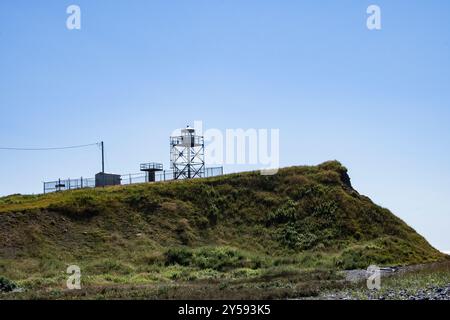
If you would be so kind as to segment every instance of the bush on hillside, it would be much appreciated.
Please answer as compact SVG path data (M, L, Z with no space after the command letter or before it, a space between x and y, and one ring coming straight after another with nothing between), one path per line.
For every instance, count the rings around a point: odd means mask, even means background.
M0 292L10 292L17 288L17 285L11 281L3 277L0 277Z
M172 265L177 264L183 266L195 267L203 270L206 269L210 269L218 271L222 271L239 268L257 268L261 266L262 262L255 259L248 259L238 250L226 247L205 247L199 249L193 250L185 248L172 248L165 252L166 265Z
M288 222L294 222L296 218L297 204L297 203L291 200L288 200L287 202L278 208L274 211L270 212L267 217L267 223L268 225L285 223Z
M196 253L193 258L193 264L198 267L202 269L211 269L215 270L222 271L226 269L232 269L245 266L243 264L244 260L244 256L236 250L228 248L220 247L215 247L213 248L203 248Z
M188 266L191 262L192 258L192 254L193 255L191 251L185 248L171 248L165 253L166 265L171 265L176 264L184 266Z
M278 233L278 238L281 243L287 247L291 249L302 250L306 250L311 249L315 245L316 245L318 241L318 237L314 234L309 232L300 232L298 226L293 223L288 223L281 228Z

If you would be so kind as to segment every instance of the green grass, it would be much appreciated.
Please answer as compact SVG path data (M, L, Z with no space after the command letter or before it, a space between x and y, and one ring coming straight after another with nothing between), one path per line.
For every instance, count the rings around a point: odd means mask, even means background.
M263 176L255 171L205 179L78 190L34 196L14 195L0 199L0 275L15 282L28 291L24 294L38 297L52 292L56 296L65 295L66 267L73 264L81 266L83 284L89 297L109 297L110 293L101 291L107 287L116 292L114 286L127 286L131 292L124 297L136 297L144 293L150 297L178 297L176 286L187 286L193 296L224 297L237 291L235 282L250 281L244 292L255 290L255 297L266 296L257 292L261 286L270 285L275 296L290 294L294 296L318 291L318 285L308 286L308 273L355 268L366 268L369 264L386 265L401 265L432 262L446 257L430 246L427 241L388 210L375 205L370 199L357 193L351 186L346 170L340 163L333 161L317 166L283 168L275 176ZM338 280L338 275L322 279L325 286ZM268 284L263 281L279 271L280 276ZM292 288L292 281L298 281L298 287ZM280 289L276 284L281 280Z

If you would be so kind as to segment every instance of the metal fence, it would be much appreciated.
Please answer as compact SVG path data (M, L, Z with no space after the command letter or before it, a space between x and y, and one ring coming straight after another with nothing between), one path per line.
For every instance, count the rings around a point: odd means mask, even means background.
M44 193L48 193L52 192L68 190L86 188L91 188L95 187L95 178L82 178L82 177L79 179L60 179L56 181L44 182Z
M121 185L125 185L139 183L143 183L147 182L147 174L143 173L137 173L133 174L121 175ZM174 170L163 170L163 171L155 173L155 181L153 182L158 182L174 180ZM205 168L200 177L203 178L223 175L223 167L211 167L209 168ZM185 179L180 176L179 180Z
M79 179L60 179L56 181L44 182L43 185L43 189L44 193L49 193L53 192L77 189L88 188L92 188L96 187L95 182L95 178L81 178ZM121 175L121 185L127 185L140 183L144 183L148 182L148 177L146 173L136 173L130 174ZM174 180L174 170L164 170L155 174L155 182L169 181ZM203 173L201 177L210 177L223 175L223 167L211 167L209 168L205 168Z

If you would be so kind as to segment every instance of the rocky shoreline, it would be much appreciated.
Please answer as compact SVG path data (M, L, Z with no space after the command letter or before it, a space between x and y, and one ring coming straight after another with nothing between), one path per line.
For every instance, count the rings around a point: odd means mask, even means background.
M319 299L330 300L430 300L450 300L450 275L447 269L447 277L443 280L437 282L430 276L443 267L448 266L448 262L438 263L415 265L399 267L388 267L380 268L381 280L382 278L380 290L368 290L365 283L368 276L367 270L358 269L344 271L345 275L345 281L350 284L350 287L337 292L328 292L318 297ZM428 280L419 281L425 278Z
M351 291L344 291L336 293L331 293L321 296L320 299L329 300L402 300L450 300L450 282L447 286L439 287L429 287L413 292L407 289L396 290L392 289L382 292L366 290L357 294Z

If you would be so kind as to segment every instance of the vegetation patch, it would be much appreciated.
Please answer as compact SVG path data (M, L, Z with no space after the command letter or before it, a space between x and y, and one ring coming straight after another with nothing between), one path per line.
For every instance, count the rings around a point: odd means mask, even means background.
M0 277L0 292L10 292L17 288L17 285L13 282L3 277Z
M336 270L367 268L369 264L386 265L405 265L431 262L446 259L444 255L429 245L427 241L387 209L378 206L352 188L346 168L335 160L320 165L284 168L272 176L264 176L257 172L246 172L202 179L65 191L42 195L14 195L0 199L0 273L9 281L27 289L25 293L9 293L15 297L49 297L98 298L118 297L129 298L240 298L276 298L299 297L319 292L321 288L339 286L340 278ZM83 291L67 293L63 290L67 281L66 267L74 264L81 267Z
M218 271L223 271L241 268L255 269L262 266L262 260L256 257L250 257L239 251L239 250L227 247L204 247L199 249L177 248L169 249L166 253L166 265L170 265L177 264L183 266L188 266L200 269L208 269Z

